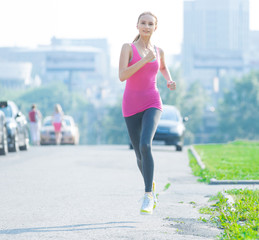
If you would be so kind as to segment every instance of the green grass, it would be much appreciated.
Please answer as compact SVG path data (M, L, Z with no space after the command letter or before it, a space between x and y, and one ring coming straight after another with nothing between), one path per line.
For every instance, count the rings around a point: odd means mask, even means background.
M194 147L196 151L197 151L206 167L206 170L201 170L194 157L189 152L190 165L195 175L201 177L200 181L209 182L210 178L215 178L218 180L259 180L259 142L243 141L236 141L231 143L225 144L218 144L196 145Z
M164 191L168 190L171 185L171 183L167 183L164 188L163 191Z
M227 239L232 240L236 239L238 240L259 239L259 220L258 216L259 210L259 190L239 189L232 189L234 190L225 191L235 199L235 203L232 207L227 204L227 200L220 192L215 197L216 203L210 207L201 208L199 213L210 214L210 221L214 223L219 227L224 229L224 230L221 236L218 236L219 239Z

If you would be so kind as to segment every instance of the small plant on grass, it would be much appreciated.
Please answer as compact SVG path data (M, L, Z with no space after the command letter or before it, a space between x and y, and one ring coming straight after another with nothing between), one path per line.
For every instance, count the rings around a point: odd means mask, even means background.
M225 191L229 194L234 198L235 202L234 206L229 206L225 197L220 193L217 196L217 201L214 207L200 209L200 213L211 214L210 221L216 223L218 227L223 228L224 231L220 239L230 239L228 240L237 239L243 240L252 239L259 239L259 219L258 215L259 209L259 190L239 189L232 189L234 190Z

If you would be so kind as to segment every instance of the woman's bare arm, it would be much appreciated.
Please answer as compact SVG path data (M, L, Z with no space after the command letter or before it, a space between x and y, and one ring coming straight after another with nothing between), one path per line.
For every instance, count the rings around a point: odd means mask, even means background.
M165 63L165 59L163 50L159 48L160 58L160 71L166 80L167 82L167 87L171 90L175 90L176 88L176 84L172 79L170 72Z
M130 44L124 44L122 47L120 58L119 67L119 78L121 82L125 81L135 73L147 63L155 58L155 55L153 51L151 49L145 57L141 58L142 59L131 66L128 66L129 61L132 55L132 52Z

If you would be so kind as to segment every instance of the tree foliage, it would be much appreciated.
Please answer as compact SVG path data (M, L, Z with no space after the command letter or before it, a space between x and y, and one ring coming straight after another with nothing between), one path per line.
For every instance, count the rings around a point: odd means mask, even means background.
M113 143L120 144L125 144L129 143L129 139L126 126L125 121L122 115L122 105L121 107L122 100L118 98L118 103L115 105L108 108L107 112L104 116L103 121L103 129L105 129L105 143L110 144L115 144Z
M238 138L255 140L253 139L259 139L259 72L252 72L239 79L235 79L234 83L233 88L226 92L225 91L223 99L220 103L219 108L219 132L218 137L222 136L224 141L234 140Z

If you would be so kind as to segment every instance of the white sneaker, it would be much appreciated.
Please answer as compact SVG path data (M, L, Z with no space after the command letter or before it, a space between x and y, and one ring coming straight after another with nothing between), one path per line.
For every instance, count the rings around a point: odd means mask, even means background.
M156 185L155 181L153 181L152 190L153 197L154 201L154 204L153 209L155 209L157 205L158 199L157 200L156 189Z
M153 194L145 193L142 206L140 212L142 214L149 215L153 213L154 201Z

